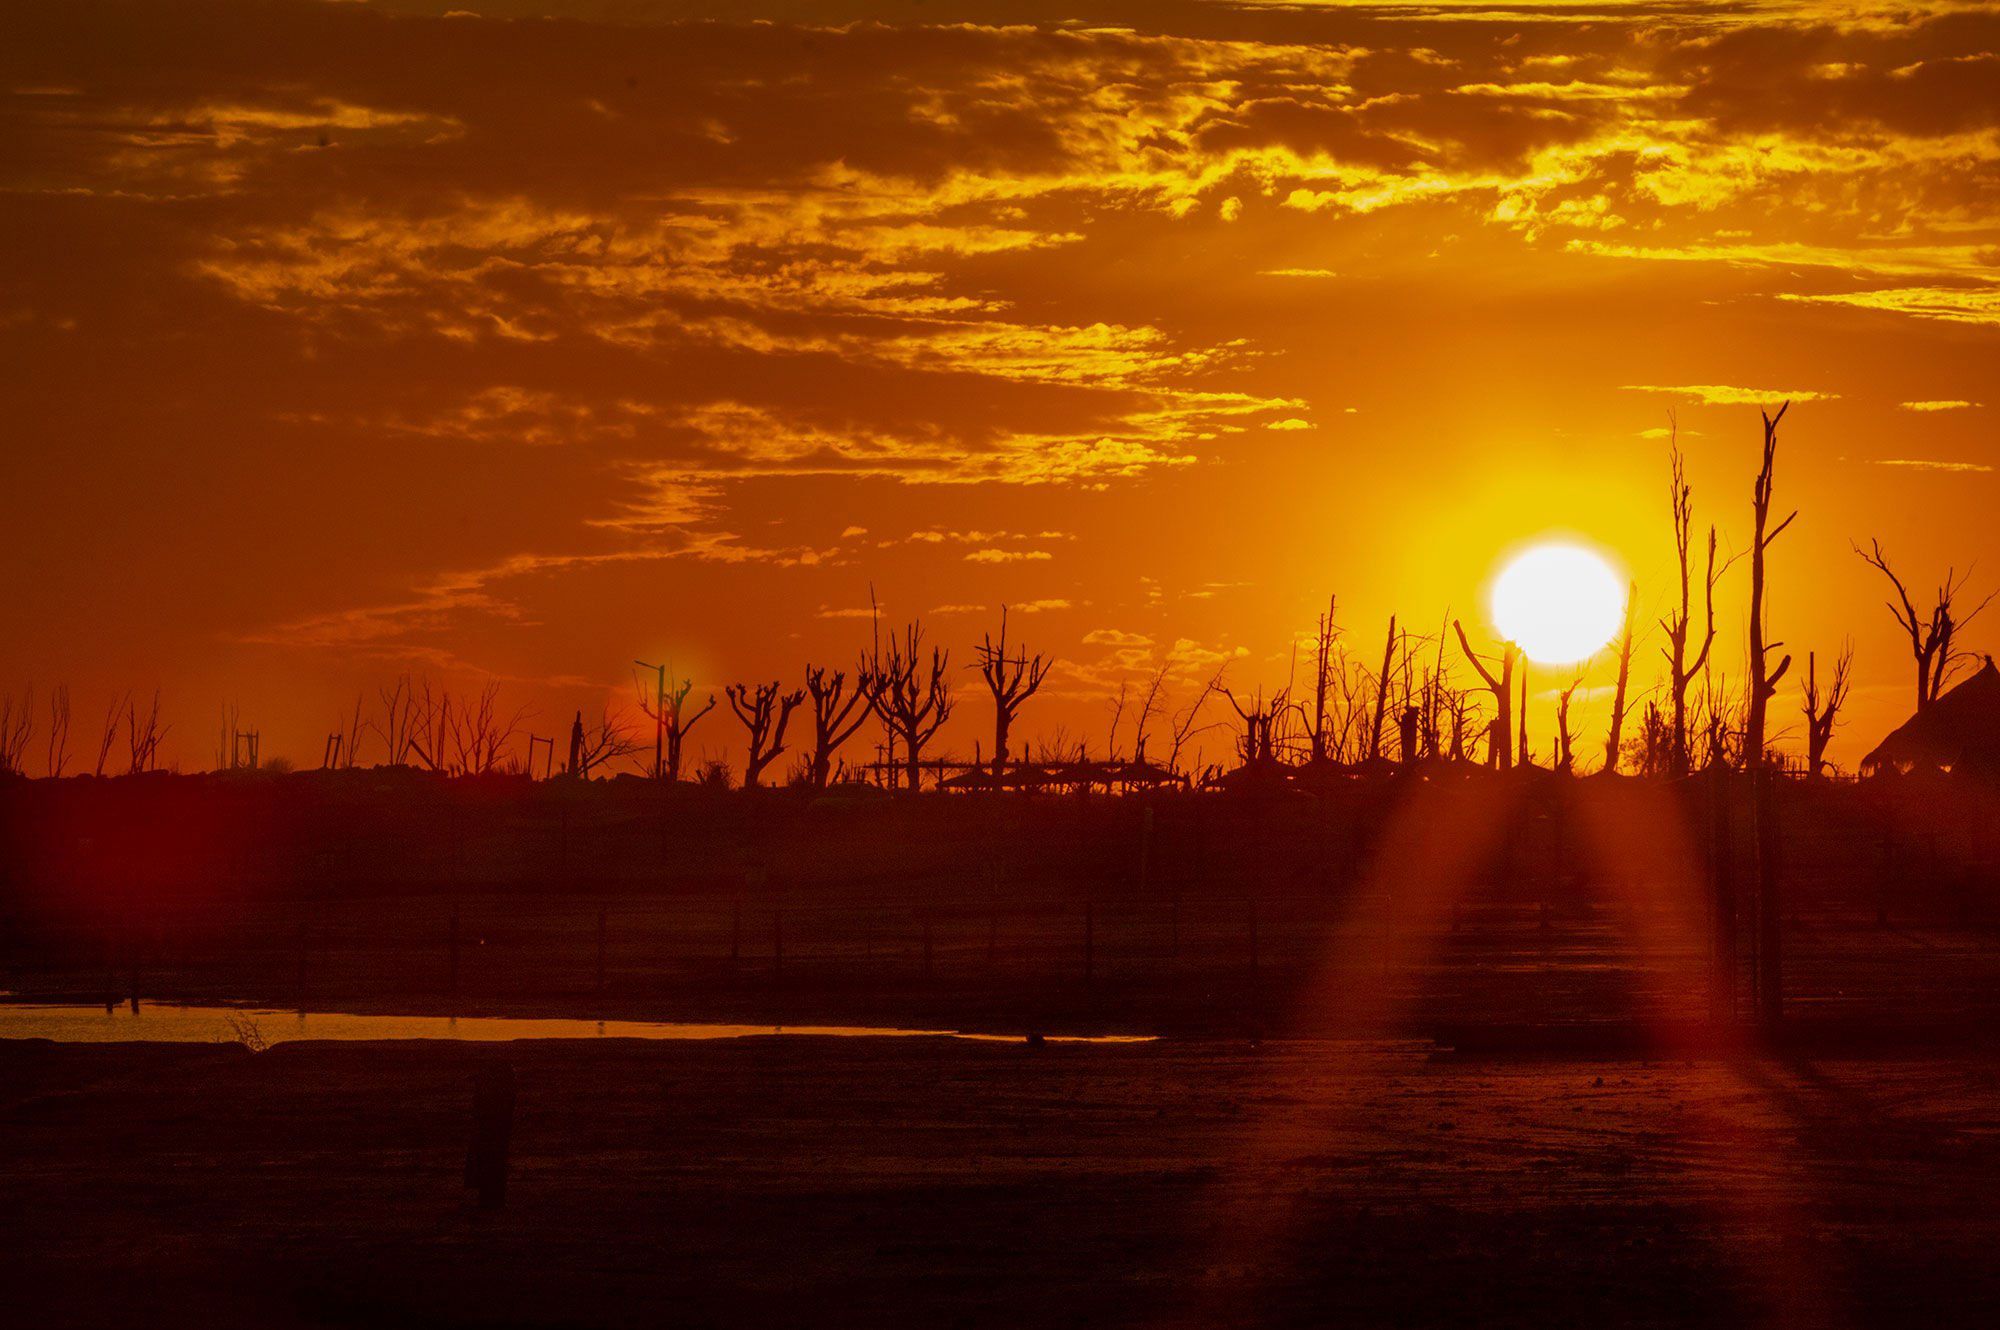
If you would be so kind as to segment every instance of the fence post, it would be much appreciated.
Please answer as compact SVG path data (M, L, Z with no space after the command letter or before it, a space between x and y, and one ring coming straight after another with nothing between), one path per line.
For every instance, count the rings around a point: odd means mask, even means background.
M1084 923L1084 975L1086 984L1094 983L1094 902L1087 902Z
M922 916L922 973L925 980L931 979L933 972L932 922L930 914L927 910Z
M740 898L732 902L730 950L730 958L732 969L740 964L742 925L742 903Z
M460 965L460 917L458 909L455 905L450 913L448 936L448 995L456 999L459 991Z
M782 911L774 909L772 917L772 936L774 975L782 975L784 962L784 949L782 925Z

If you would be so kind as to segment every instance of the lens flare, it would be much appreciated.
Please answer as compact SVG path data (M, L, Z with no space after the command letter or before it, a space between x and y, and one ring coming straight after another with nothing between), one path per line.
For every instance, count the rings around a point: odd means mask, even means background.
M1577 544L1550 542L1535 545L1511 559L1494 581L1490 595L1491 616L1500 632L1536 663L1561 665L1581 661L1603 649L1621 630L1627 592L1614 568L1597 552Z

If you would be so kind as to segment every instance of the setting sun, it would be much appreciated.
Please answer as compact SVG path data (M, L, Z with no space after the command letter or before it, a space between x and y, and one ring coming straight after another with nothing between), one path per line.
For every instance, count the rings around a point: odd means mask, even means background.
M1578 544L1549 542L1533 546L1512 559L1495 580L1491 593L1491 614L1497 629L1537 664L1568 664L1583 660L1606 646L1619 631L1625 605L1625 591L1616 572L1602 556Z

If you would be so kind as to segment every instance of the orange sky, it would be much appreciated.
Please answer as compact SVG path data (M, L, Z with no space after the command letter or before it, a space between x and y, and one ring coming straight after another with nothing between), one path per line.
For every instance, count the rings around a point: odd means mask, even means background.
M1374 3L650 3L646 0L413 0L338 4L70 0L0 13L0 330L8 598L0 687L70 685L84 748L110 695L164 688L172 759L208 766L218 710L232 700L273 751L314 762L341 706L403 671L500 680L542 734L631 687L629 661L675 653L707 688L853 658L872 582L891 619L921 613L961 660L1007 601L1024 636L1064 661L1020 726L1103 736L1106 694L1168 662L1185 685L1227 660L1238 684L1282 683L1293 639L1334 591L1356 652L1372 660L1392 610L1432 632L1449 608L1482 619L1481 587L1506 549L1548 529L1587 535L1628 563L1652 618L1668 590L1664 423L1678 410L1701 520L1746 545L1759 401L1790 396L1778 505L1804 511L1774 551L1773 634L1802 655L1855 639L1860 684L1837 756L1850 762L1909 709L1908 667L1876 578L1847 547L1877 535L1918 585L1977 561L1975 587L1999 585L1992 416L2000 297L2000 12L1981 4ZM967 754L991 715L967 673L949 743ZM1745 579L1732 574L1722 611L1725 665L1739 662ZM690 741L713 754L738 746L736 722L718 713ZM1797 730L1791 678L1773 714Z

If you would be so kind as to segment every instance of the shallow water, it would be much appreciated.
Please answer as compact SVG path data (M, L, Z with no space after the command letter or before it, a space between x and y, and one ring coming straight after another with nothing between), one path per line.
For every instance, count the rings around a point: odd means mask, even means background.
M1026 1035L990 1034L938 1029L825 1025L771 1025L536 1018L418 1016L288 1011L142 1002L137 1007L0 1003L0 1039L45 1039L60 1042L241 1042L255 1049L297 1040L368 1041L430 1039L485 1042L531 1039L586 1039L705 1040L778 1036L948 1038L988 1042L1026 1043ZM1153 1036L1048 1036L1050 1043L1148 1043Z

